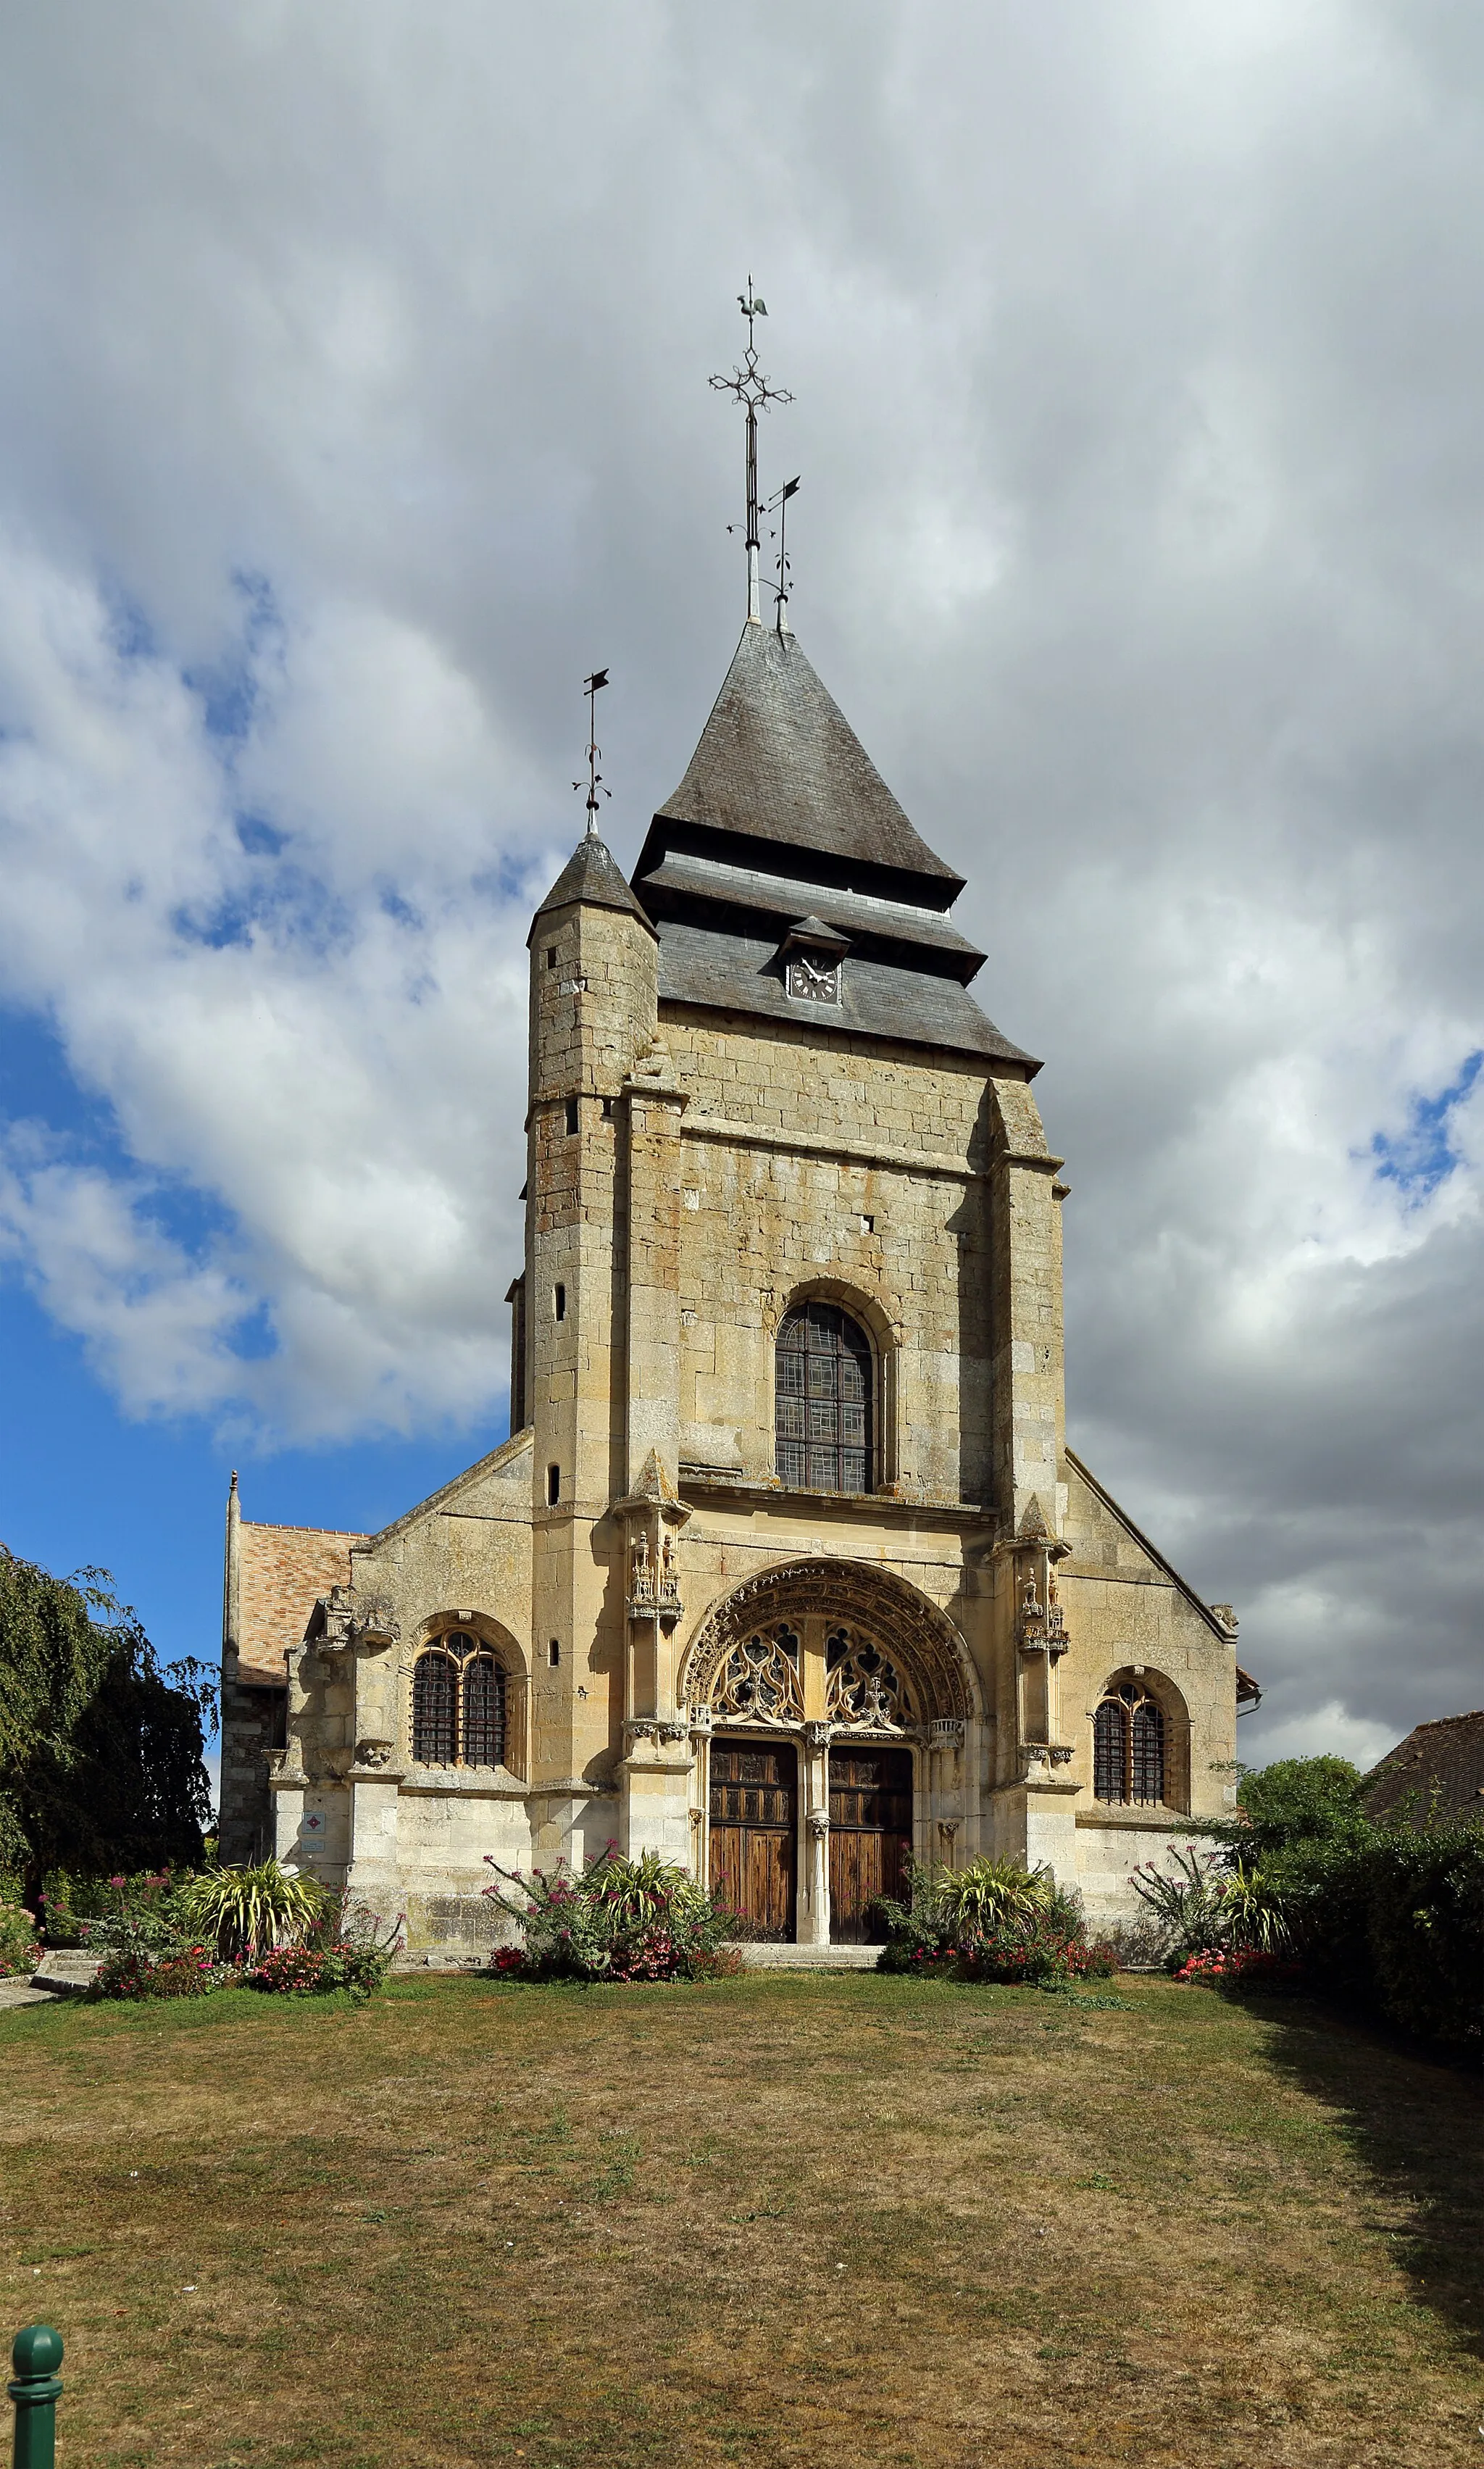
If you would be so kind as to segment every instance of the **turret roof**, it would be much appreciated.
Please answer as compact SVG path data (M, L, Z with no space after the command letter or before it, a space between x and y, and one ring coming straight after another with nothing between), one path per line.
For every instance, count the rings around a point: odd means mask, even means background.
M594 833L586 833L536 912L531 931L535 933L535 921L555 909L575 904L609 908L636 914L652 935L655 930L640 902L602 840Z

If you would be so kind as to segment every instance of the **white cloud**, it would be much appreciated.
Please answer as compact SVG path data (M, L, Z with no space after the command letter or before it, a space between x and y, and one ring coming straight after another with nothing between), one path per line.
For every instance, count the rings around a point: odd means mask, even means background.
M733 295L750 263L770 301L767 361L798 400L764 424L764 475L805 474L791 531L799 631L927 837L971 877L962 921L985 942L985 1007L1049 1062L1039 1092L1075 1190L1067 1219L1072 1432L1206 1593L1235 1601L1268 1698L1246 1739L1343 1720L1389 1737L1472 1697L1483 1383L1480 1081L1443 1106L1484 1034L1484 733L1477 697L1484 352L1473 318L1484 210L1476 120L1484 35L1467 13L1165 0L1137 13L861 3L844 16L754 0L724 26L678 5L411 17L391 0L223 14L144 0L76 30L55 12L14 12L0 33L0 211L12 269L0 370L0 987L51 1024L104 1128L63 1120L8 1149L12 1245L135 1414L199 1408L298 1439L487 1416L506 1361L502 1295L519 1245L526 919L577 827L578 679L606 658L613 840L621 856L679 776L730 647L739 437L705 380L739 348Z
M1248 1742L1246 1723L1239 1737L1239 1752L1244 1752L1244 1762L1266 1764L1275 1760L1328 1755L1349 1759L1362 1772L1369 1772L1397 1743L1399 1736L1393 1727L1354 1716L1337 1696L1282 1723L1266 1727L1259 1744Z

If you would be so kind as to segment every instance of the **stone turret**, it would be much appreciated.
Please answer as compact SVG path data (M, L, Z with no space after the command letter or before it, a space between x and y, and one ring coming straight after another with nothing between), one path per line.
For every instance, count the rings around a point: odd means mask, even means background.
M656 941L653 928L600 838L588 834L538 911L532 926L525 1308L527 1414L534 1430L531 1772L537 1847L581 1857L584 1814L595 1793L611 1793L622 1745L611 1680L625 1659L622 1539L607 1522L610 1507L628 1488L623 1296L627 1283L626 1091L635 1064L653 1048L657 1026Z

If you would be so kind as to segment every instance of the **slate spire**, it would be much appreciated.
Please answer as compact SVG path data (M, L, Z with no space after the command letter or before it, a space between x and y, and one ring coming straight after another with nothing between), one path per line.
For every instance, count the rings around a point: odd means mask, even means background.
M746 625L731 664L680 786L658 811L637 871L641 878L672 835L665 825L688 825L862 866L879 883L891 876L902 895L938 910L946 909L962 888L962 879L924 843L806 657L796 634Z

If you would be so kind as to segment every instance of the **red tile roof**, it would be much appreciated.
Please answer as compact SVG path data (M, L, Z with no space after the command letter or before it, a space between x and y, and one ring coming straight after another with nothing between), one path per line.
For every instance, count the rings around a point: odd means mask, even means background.
M351 1582L350 1547L367 1538L363 1534L331 1530L257 1524L243 1520L240 1526L239 1676L243 1681L286 1680L285 1650L300 1641L314 1602L337 1583Z
M1484 1709L1418 1725L1374 1771L1364 1804L1368 1815L1375 1821L1399 1813L1423 1823L1435 1811L1438 1818L1484 1819Z

